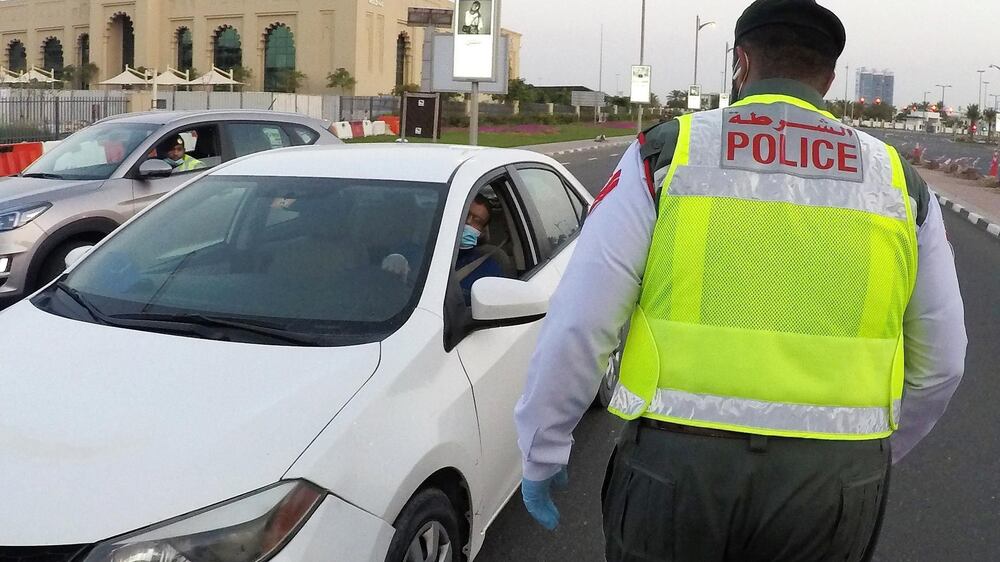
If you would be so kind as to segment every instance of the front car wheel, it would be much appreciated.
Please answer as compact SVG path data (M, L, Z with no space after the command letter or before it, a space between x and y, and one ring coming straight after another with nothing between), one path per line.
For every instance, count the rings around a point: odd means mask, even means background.
M447 495L436 489L428 489L420 492L409 501L401 512L394 525L396 532L391 542L386 562L463 562L464 558L460 537L459 520L455 509Z

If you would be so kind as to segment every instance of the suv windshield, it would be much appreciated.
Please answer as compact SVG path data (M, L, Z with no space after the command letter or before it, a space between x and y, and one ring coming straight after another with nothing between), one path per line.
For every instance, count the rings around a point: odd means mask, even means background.
M160 203L102 245L51 291L66 293L90 312L75 317L132 328L172 331L170 322L200 325L196 336L205 337L204 325L226 332L224 340L259 341L262 336L286 336L279 343L289 343L289 336L325 336L317 345L339 345L381 340L403 322L416 303L427 269L447 187L441 184L343 179L221 176L207 176Z
M110 122L92 126L75 133L39 159L25 170L22 175L57 179L98 180L108 179L125 159L148 137L161 126L148 123L120 123Z

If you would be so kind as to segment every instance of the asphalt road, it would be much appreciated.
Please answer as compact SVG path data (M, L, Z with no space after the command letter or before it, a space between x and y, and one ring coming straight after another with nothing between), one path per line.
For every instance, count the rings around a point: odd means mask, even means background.
M967 158L974 162L977 169L984 174L988 173L993 153L999 148L991 145L955 142L950 135L929 135L924 133L904 131L896 131L880 129L865 130L880 139L893 145L902 153L911 153L917 144L927 148L924 157L928 160L936 160L943 157L952 159Z
M876 560L888 562L960 560L979 561L1000 560L1000 383L995 367L1000 364L1000 345L994 344L1000 333L1000 242L947 210L945 218L955 252L964 299L970 341L966 376L948 411L933 433L894 470L887 513ZM570 466L571 488L555 498L563 516L560 528L551 534L535 524L523 509L520 496L516 494L486 535L485 546L477 562L496 562L514 560L567 560L597 562L604 559L599 494L606 464L621 424L606 412L595 410L588 413L575 433L576 441ZM558 157L592 192L600 189L616 165L623 148L613 148Z

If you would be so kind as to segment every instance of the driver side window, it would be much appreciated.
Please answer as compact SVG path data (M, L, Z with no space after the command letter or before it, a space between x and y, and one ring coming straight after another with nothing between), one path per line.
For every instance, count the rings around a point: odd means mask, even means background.
M174 170L172 175L205 170L219 165L222 161L219 127L214 124L208 124L183 129L171 133L161 138L147 156L147 159L159 159L171 165Z

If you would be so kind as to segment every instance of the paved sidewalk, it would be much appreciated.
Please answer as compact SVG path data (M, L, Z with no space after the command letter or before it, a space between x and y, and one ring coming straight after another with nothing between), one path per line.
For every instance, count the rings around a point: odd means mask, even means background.
M975 181L961 179L940 171L921 168L916 169L936 194L943 208L949 209L957 213L994 236L1000 237L1000 189L984 187Z
M549 156L554 156L572 153L618 146L626 146L632 143L636 137L632 135L617 137L608 137L607 142L596 142L592 139L557 143L552 143L519 147L523 149L531 150L542 153Z

